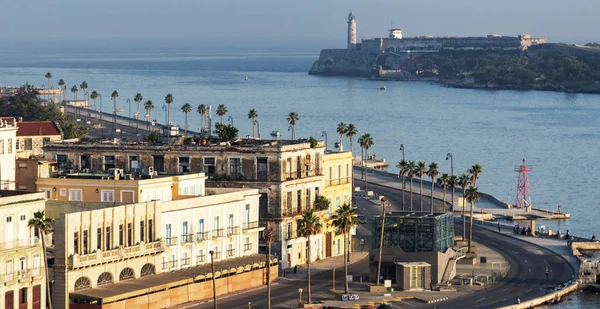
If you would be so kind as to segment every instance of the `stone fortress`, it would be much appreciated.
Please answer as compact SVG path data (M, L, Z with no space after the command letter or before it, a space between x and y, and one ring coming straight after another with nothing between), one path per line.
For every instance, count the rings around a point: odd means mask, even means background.
M547 39L533 38L528 34L524 34L513 37L493 34L482 37L459 37L449 36L439 37L427 36L403 37L402 29L390 29L388 37L364 39L357 43L356 15L351 12L348 16L348 28L347 49L322 49L319 59L313 65L308 74L313 75L344 75L369 76L372 67L380 56L392 56L403 59L407 59L428 53L435 53L443 51L461 51L490 50L523 51L534 45L547 43Z

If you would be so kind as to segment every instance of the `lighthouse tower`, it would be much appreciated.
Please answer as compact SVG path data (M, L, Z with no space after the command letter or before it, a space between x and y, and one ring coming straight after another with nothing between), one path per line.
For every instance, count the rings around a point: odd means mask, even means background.
M348 50L354 50L356 47L356 20L355 16L353 12L349 12L347 24L348 22L348 47L347 45Z

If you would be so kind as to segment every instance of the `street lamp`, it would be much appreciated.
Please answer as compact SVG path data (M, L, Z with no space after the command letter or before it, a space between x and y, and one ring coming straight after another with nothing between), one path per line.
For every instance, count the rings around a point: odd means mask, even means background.
M399 149L402 153L402 160L405 160L405 152L404 145L402 144L400 144L400 148Z
M128 103L129 107L129 120L128 120L130 127L131 125L131 101L129 98L125 101Z
M453 154L451 153L447 153L446 160L449 160L450 158L451 164L451 176L455 175L453 173Z
M325 139L325 151L327 151L327 144L328 146L327 137L327 133L326 131L322 131L322 137L326 138Z
M215 251L211 250L209 252L211 259L211 266L212 276L213 296L213 308L216 309L217 309L216 287L215 275L214 264L214 252Z
M260 139L260 128L258 120L254 120L254 123L257 127L258 138Z
M382 250L383 246L383 241L385 222L386 211L385 210L385 202L387 201L385 197L381 196L380 200L382 203L382 216L381 229L380 238L379 255L377 273L377 284L375 285L379 286L380 282L381 272Z
M233 126L233 117L231 116L229 116L227 120L230 122L231 126Z

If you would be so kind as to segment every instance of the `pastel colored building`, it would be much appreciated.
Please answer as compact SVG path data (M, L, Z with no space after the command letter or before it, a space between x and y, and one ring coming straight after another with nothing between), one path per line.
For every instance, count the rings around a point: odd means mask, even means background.
M1 118L0 123L0 189L7 190L15 190L15 170L16 146L17 127L14 124L15 122L13 118Z

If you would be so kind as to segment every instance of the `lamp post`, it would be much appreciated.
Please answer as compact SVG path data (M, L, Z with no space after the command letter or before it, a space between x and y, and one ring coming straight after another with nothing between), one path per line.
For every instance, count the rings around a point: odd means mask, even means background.
M214 252L215 251L211 250L209 252L211 259L211 266L212 276L213 296L213 308L216 309L217 309L217 305L216 288L215 274L214 267Z
M299 288L299 302L302 303L302 295L303 289L301 288Z
M325 151L327 151L327 147L328 143L327 138L327 133L326 131L322 131L322 137L326 138L325 139Z
M99 92L98 96L100 97L100 119L101 133L103 139L104 137L104 130L103 117L102 96Z
M402 153L402 160L405 160L405 152L404 145L402 144L400 144L400 148L399 149Z
M451 164L451 176L455 175L453 173L453 154L451 153L447 153L446 160L449 160L450 158Z
M260 139L260 128L258 120L254 120L254 123L257 127L258 138Z
M129 117L128 122L131 127L131 100L129 98L125 101L128 103L129 107Z
M381 272L382 250L383 246L383 241L385 222L385 218L386 214L385 207L386 198L382 196L380 199L382 203L382 217L380 238L379 255L377 273L377 284L375 285L379 286L380 282Z

